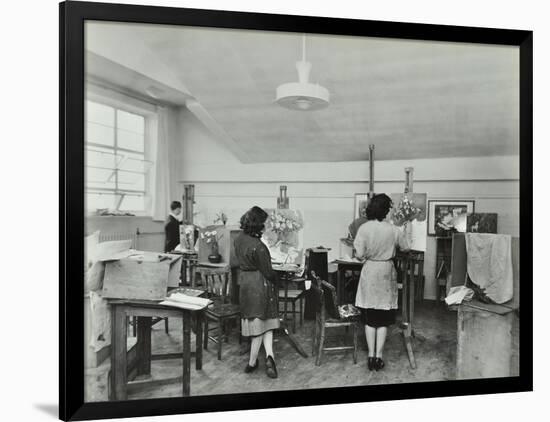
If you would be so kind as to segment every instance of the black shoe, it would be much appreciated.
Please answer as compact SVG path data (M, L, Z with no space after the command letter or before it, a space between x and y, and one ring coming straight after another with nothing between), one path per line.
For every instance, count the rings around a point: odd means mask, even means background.
M383 369L385 366L385 364L382 358L377 357L375 360L374 365L374 366L377 371Z
M249 364L248 363L244 371L246 373L250 373L254 371L258 368L259 364L257 359L253 367Z
M368 357L368 369L371 371L375 369L375 358L373 357Z
M269 356L268 356L266 360L266 373L268 377L273 378L277 378L278 376L277 370L273 357Z

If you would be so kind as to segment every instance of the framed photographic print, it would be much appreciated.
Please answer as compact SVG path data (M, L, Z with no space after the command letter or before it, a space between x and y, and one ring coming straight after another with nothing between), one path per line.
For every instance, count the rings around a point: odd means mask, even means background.
M451 236L453 232L466 232L466 220L468 215L474 213L474 205L475 201L453 200L428 200L428 235L432 236L445 237Z
M71 1L60 3L60 418L70 420L204 412L532 390L531 236L532 128L532 35L531 31L460 27ZM507 216L499 226L500 234L511 237L514 274L518 274L521 251L521 317L519 321L520 297L489 315L502 330L496 342L472 347L490 336L474 324L476 308L457 303L458 312L426 304L438 286L432 266L437 257L428 238L418 249L423 253L402 253L396 258L417 269L403 273L403 290L378 298L380 310L398 308L397 313L366 314L367 322L401 331L404 337L388 335L383 356L370 360L366 350L375 350L360 320L340 315L339 308L358 314L352 303L359 292L356 274L363 264L357 260L338 262L339 245L351 222L351 200L356 219L369 200L366 191L405 192L400 176L404 164L415 168L414 190L433 198L472 197L479 209ZM475 209L473 200L439 200L428 202L428 234L435 235L461 230L462 220ZM379 204L380 231L370 235L383 258L393 256L396 229L383 220L389 211ZM346 348L334 351L315 328L318 321ZM290 254L299 233L299 249L312 259L302 261ZM463 264L452 269L465 272L467 248L453 248ZM382 266L380 292L396 287L382 285L393 267ZM269 249L260 242L267 229L276 230ZM195 247L198 232L207 237L208 249ZM331 329L326 314L351 330ZM288 188L288 200L277 202L280 184ZM465 354L450 360L449 346ZM414 342L412 332L434 338ZM222 226L209 230L222 211ZM267 219L272 209L281 216L274 222ZM467 334L457 332L461 317ZM286 214L299 209L299 221ZM273 269L274 258L286 264Z

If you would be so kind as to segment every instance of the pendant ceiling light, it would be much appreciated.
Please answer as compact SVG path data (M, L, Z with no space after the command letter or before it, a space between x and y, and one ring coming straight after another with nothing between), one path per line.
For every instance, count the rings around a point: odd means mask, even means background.
M298 72L299 82L286 83L279 86L276 91L276 102L281 106L289 109L305 111L309 111L321 109L328 106L330 95L328 90L321 85L309 83L309 75L311 68L311 63L306 61L306 39L304 34L302 41L302 60L295 63Z

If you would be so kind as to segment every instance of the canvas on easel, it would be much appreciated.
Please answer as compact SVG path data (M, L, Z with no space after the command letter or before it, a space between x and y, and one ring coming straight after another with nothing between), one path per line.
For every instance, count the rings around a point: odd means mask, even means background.
M302 214L300 211L288 209L264 209L269 214L265 224L265 230L261 239L267 246L271 255L272 261L278 263L301 265L303 258L303 229L304 223Z

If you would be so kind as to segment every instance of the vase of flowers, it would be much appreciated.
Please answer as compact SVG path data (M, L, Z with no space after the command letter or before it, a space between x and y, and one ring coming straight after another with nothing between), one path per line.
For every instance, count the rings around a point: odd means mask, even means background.
M206 231L201 233L201 237L210 247L210 252L211 252L208 256L208 261L212 263L220 263L222 258L219 252L219 244L218 242L221 237L220 235L218 238L218 234L216 230Z

